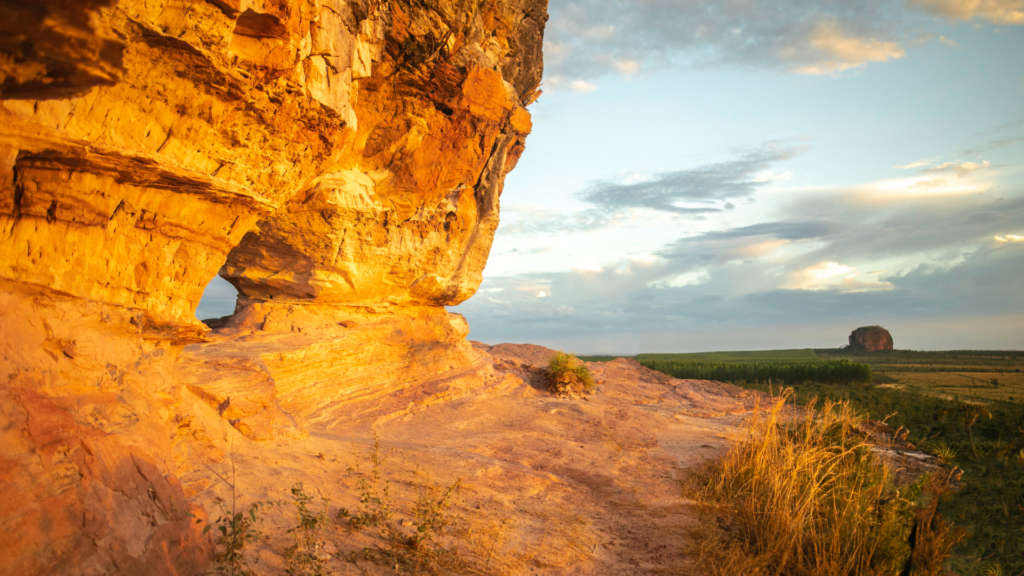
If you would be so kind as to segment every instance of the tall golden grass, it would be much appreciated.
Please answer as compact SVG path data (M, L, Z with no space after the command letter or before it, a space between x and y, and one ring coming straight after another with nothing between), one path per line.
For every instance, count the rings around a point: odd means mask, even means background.
M719 459L710 462L695 475L691 491L698 502L705 527L697 533L699 562L709 574L739 576L940 575L942 563L958 540L930 507L931 516L920 515L917 503L927 485L933 501L946 484L923 477L907 485L898 482L894 472L874 452L861 428L862 420L847 403L827 401L817 408L813 402L801 409L785 402L791 394L785 393L767 411L759 412L749 422L749 437Z

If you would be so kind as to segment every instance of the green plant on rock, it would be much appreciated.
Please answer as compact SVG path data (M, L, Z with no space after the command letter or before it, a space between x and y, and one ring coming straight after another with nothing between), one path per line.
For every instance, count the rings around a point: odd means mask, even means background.
M215 567L212 573L221 576L252 576L256 573L249 568L246 556L246 549L263 535L257 528L259 518L256 514L277 503L260 501L253 502L246 510L239 510L238 503L236 473L233 444L230 451L231 471L231 480L219 473L208 464L204 463L207 469L231 489L231 507L229 511L224 501L220 502L221 516L205 526L202 532L204 536L215 527L219 534L216 541L217 547L213 558ZM196 520L197 524L202 522L201 518Z
M328 500L322 497L322 509L316 513L309 507L314 498L307 494L301 481L292 487L292 503L295 507L298 525L286 531L294 537L294 544L285 550L286 572L289 576L326 576L327 572L323 562L330 558L324 550L325 540L325 533L328 523L327 508Z
M350 471L360 475L357 485L360 492L360 501L361 509L357 514L352 514L345 508L340 509L337 516L339 520L347 518L351 527L358 530L370 526L380 527L384 532L393 533L395 529L390 493L390 484L388 480L382 478L382 467L387 457L381 454L379 439L375 434L373 448L370 453L371 468L368 477L361 472L357 459Z
M572 395L582 393L594 389L596 384L589 370L584 363L573 354L560 351L551 356L547 370L547 378L548 390L559 395Z
M416 552L420 559L428 563L435 562L443 555L451 552L439 544L439 538L444 535L446 528L453 522L448 513L454 497L461 488L461 478L442 490L431 484L427 485L422 485L413 509L413 524L417 528L411 540L412 549Z
M389 481L383 477L383 465L386 459L381 453L379 439L375 437L375 441L369 456L371 466L368 472L361 471L357 462L350 470L359 475L357 485L360 492L360 510L354 514L344 508L338 511L338 520L346 520L355 531L374 526L384 540L384 546L375 548L367 547L350 555L349 561L366 560L392 569L399 574L463 574L464 563L455 547L447 545L444 538L446 530L453 522L448 510L461 487L461 479L442 489L430 482L419 484L417 498L410 511L411 520L400 524L395 520L396 511L391 500Z
M951 447L943 440L937 440L933 441L928 441L922 444L922 449L926 452L931 454L937 457L943 465L948 465L956 461L957 454L956 450Z
M215 527L219 533L217 540L217 551L214 557L215 565L214 573L223 576L254 576L255 572L248 567L245 552L249 545L259 539L263 535L256 527L259 520L257 514L272 504L264 502L253 502L246 511L231 511L223 510L224 514L213 522L205 527L203 533L205 534Z

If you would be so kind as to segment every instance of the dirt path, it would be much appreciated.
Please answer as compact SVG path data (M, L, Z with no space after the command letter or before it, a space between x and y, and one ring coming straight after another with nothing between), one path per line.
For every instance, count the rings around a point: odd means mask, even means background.
M679 493L679 481L686 470L722 452L731 441L742 436L741 421L760 396L727 384L669 378L624 359L589 365L599 385L597 393L580 399L555 398L541 390L542 370L552 351L529 345L478 346L479 351L493 358L495 371L517 377L495 379L492 385L463 397L410 412L396 406L376 420L322 422L311 428L308 438L255 444L243 439L233 444L231 458L199 468L182 479L216 516L218 498L230 505L230 488L211 471L230 480L232 461L239 500L287 500L291 485L302 481L308 492L329 498L332 519L338 509L359 510L358 468L364 475L370 468L369 453L377 436L385 460L382 468L400 521L406 521L419 484L447 485L461 479L462 489L454 511L484 544L496 550L489 572L535 574L608 574L695 573L687 559L687 533L696 520ZM390 573L381 567L358 559L361 548L381 545L369 529L357 533L337 522L329 532L330 571L337 574ZM280 554L290 542L286 530L294 525L293 509L283 507L266 512L262 531L269 536L257 545L258 573L282 574L284 561Z

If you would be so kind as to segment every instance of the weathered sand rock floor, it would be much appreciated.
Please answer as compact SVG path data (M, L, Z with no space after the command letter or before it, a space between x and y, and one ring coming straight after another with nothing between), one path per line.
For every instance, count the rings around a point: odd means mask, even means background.
M695 573L687 562L687 532L695 518L679 494L679 479L693 466L722 452L730 441L742 436L741 421L761 396L728 384L668 378L627 359L588 364L600 386L596 394L580 399L554 398L541 389L542 370L553 351L535 345L474 345L474 351L493 363L500 377L466 396L412 411L402 405L389 406L384 398L380 418L314 424L305 438L254 443L234 433L229 456L182 477L187 490L195 491L215 517L219 498L230 504L230 488L212 472L231 478L233 461L240 506L255 500L287 500L292 484L302 481L308 492L329 498L332 519L339 508L359 509L356 466L367 472L375 433L387 458L382 468L403 521L416 492L413 484L430 481L443 486L461 478L463 487L454 512L499 549L493 569L498 574L503 560L513 572L544 574L608 574ZM348 560L350 553L377 544L370 529L357 533L335 521L329 534L330 570L338 574L384 573L382 567ZM284 561L280 554L289 543L285 530L294 525L293 511L287 507L266 512L263 530L269 537L259 544L259 573L283 573ZM517 567L510 560L520 553L530 557Z

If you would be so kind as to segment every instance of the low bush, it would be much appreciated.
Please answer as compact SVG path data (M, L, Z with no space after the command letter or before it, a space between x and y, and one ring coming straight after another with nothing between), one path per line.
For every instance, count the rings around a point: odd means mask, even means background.
M786 406L787 393L766 413L760 413L751 420L748 439L733 446L726 455L707 464L693 479L691 490L703 514L715 528L699 534L701 562L709 574L784 575L809 576L914 574L922 576L943 575L941 564L962 536L949 530L935 512L938 499L947 484L945 480L923 477L911 484L900 484L891 470L876 457L860 428L861 420L847 403L826 402L816 411L813 402L801 410ZM923 509L917 506L919 499L929 501Z
M219 534L216 541L217 547L214 557L215 569L213 573L219 576L255 576L255 572L249 568L246 553L250 546L260 538L263 534L256 528L259 521L258 513L273 504L260 501L252 503L245 511L231 511L223 510L223 515L204 528L204 534L214 527Z
M329 522L327 512L328 499L322 498L322 509L316 513L310 507L313 497L307 494L302 483L297 483L291 489L293 505L296 511L297 525L287 532L293 536L294 544L285 550L286 572L289 576L326 576L327 570L324 562L330 557L324 552L325 540L325 532Z
M548 390L559 395L570 395L579 394L594 389L596 384L589 370L584 363L573 354L559 351L552 356L549 362L547 373Z
M453 521L448 511L461 485L461 479L442 489L430 482L419 484L417 498L411 510L413 533L403 530L395 520L395 510L391 501L389 481L383 478L382 467L387 457L381 455L379 440L375 438L374 446L370 453L371 468L368 473L362 472L357 463L351 470L360 476L358 482L361 510L353 515L346 509L339 510L338 520L346 520L355 531L374 526L384 539L385 547L365 548L349 557L354 562L359 558L394 569L397 574L466 574L466 563L454 546L445 543L445 531Z

